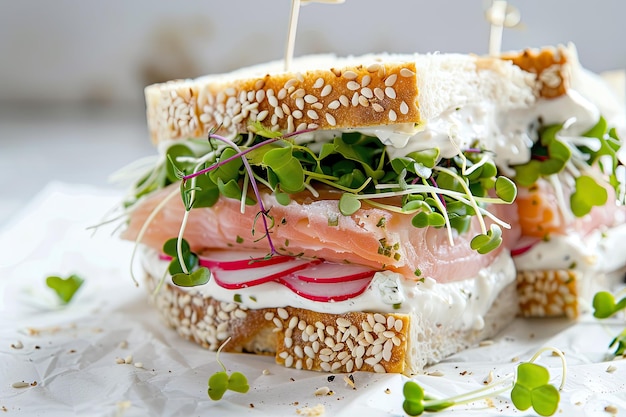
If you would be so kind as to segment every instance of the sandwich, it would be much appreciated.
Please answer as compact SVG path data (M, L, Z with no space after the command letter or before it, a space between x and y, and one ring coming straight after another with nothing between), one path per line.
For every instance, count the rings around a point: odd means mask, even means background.
M281 62L271 62L223 74L151 85L145 89L148 127L159 157L134 185L128 202L128 221L122 237L137 242L138 262L152 292L154 303L168 324L185 337L209 349L275 355L276 362L287 367L330 372L372 371L414 374L456 352L495 335L518 315L518 292L533 298L532 290L545 294L544 287L525 286L524 260L539 244L525 251L519 247L528 237L519 223L525 214L516 203L518 184L530 193L534 186L523 175L546 123L572 124L569 109L559 112L549 103L569 93L568 65L574 56L563 47L496 57L456 54L371 55L341 58L327 54L295 58L290 71L283 70ZM522 303L523 311L542 316L548 313ZM545 265L545 271L559 270L558 265Z
M566 316L574 319L589 309L594 294L600 290L613 287L622 281L626 270L626 252L622 243L626 237L626 225L624 156L619 137L626 136L626 116L623 79L613 87L599 76L586 70L580 65L575 47L558 47L556 55L546 50L528 50L522 55L503 55L522 68L537 74L538 88L545 99L539 101L535 111L539 124L524 163L510 164L511 174L517 185L518 193L515 204L518 210L521 238L512 251L516 265L520 311L523 316Z

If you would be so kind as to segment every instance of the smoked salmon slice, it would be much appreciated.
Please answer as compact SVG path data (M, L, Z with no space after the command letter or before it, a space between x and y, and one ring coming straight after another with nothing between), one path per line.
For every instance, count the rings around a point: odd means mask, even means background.
M446 228L416 228L411 223L412 216L388 211L366 205L350 216L340 214L337 199L294 198L286 205L279 204L273 195L265 193L262 200L274 222L270 230L272 240L279 253L323 259L330 262L359 264L378 269L387 269L399 272L409 279L433 278L439 282L449 282L475 277L482 268L489 266L503 249L510 248L519 236L519 229L503 230L504 241L500 248L483 255L471 249L469 243L473 236L480 233L479 222L475 218L468 233L454 234L454 245L450 245ZM239 200L221 197L216 204L208 208L197 208L190 211L183 237L189 242L193 252L200 253L205 250L218 249L238 250L269 249L260 220L255 224L258 206L247 206L242 215ZM165 241L178 235L185 210L179 195L171 198L158 211L154 210L168 195L180 192L175 184L153 193L137 204L131 213L127 227L121 237L135 241L148 216L153 216L139 242L160 251ZM517 218L515 210L511 205L494 205L488 209L498 217L508 220Z

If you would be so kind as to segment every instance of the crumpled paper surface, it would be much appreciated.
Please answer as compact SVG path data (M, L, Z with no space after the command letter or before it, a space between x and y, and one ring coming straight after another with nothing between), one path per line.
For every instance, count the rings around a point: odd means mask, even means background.
M230 372L239 370L249 378L250 390L246 395L228 391L220 402L214 402L207 397L207 378L220 369L214 354L184 340L163 325L149 303L145 287L135 286L130 276L131 243L118 240L112 226L105 226L94 234L86 228L98 223L120 199L119 193L86 186L52 183L15 217L0 233L0 408L6 415L165 416L295 416L319 404L323 404L326 416L402 416L402 387L407 378L400 375L353 373L355 390L346 383L343 376L287 369L275 365L273 357L222 353L220 358ZM498 335L491 344L461 352L428 369L428 373L414 377L431 396L450 396L482 387L491 370L496 381L514 372L516 364L529 358L542 346L554 346L564 351L567 362L567 377L557 416L609 416L604 407L615 407L620 415L626 413L626 360L611 360L607 344L625 326L623 318L600 322L585 316L580 321L518 319ZM452 408L439 414L477 416L502 415L535 415L532 410L521 412L513 408L507 393L492 399ZM47 275L68 275L76 272L86 281L69 305L61 307L44 281ZM538 362L550 370L553 384L559 385L562 371L559 358L545 353ZM315 390L327 386L333 395L315 396ZM22 381L30 385L15 389L13 383ZM128 359L129 364L117 364L117 358Z

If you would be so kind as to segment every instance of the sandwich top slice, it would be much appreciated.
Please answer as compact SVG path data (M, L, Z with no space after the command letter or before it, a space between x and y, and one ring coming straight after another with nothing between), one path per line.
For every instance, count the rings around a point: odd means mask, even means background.
M358 57L311 56L295 60L292 73L283 72L278 62L247 68L228 74L157 84L146 88L148 127L160 155L154 166L136 183L131 200L128 226L123 236L142 245L142 263L166 320L182 334L214 350L230 337L226 350L274 353L279 363L295 368L332 371L418 372L425 366L496 333L517 314L516 272L509 250L518 245L520 230L516 205L515 167L528 162L549 92L543 86L565 85L567 75L551 65L560 59L561 50L549 49L547 61L529 55L525 66L512 60L453 54L409 55L373 55Z

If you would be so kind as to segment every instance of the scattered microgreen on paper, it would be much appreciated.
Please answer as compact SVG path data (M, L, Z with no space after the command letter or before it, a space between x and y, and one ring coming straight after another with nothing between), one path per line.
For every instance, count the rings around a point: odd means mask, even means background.
M221 367L223 371L217 372L210 377L208 381L208 395L213 401L217 401L221 399L227 390L229 390L240 393L247 393L249 390L249 385L246 376L239 372L234 372L229 375L226 368L219 358L222 348L230 341L229 337L218 349L216 353L216 360Z
M73 274L68 277L64 278L57 276L50 276L46 278L46 285L54 291L63 304L67 304L71 301L78 290L85 281L81 277L75 274Z
M515 376L511 376L500 381L493 382L473 391L448 398L438 399L427 395L419 384L412 380L406 382L403 388L404 401L403 410L410 416L418 416L426 412L437 412L455 406L466 404L485 399L495 397L509 391L513 405L520 411L524 411L532 407L535 412L542 416L550 416L556 413L560 399L560 392L565 384L566 363L562 352L556 348L548 347L540 350L527 362L521 363L517 368ZM561 358L563 370L560 388L557 388L550 384L550 374L546 368L534 363L544 351L551 351Z
M619 301L616 301L616 297L611 293L607 291L600 291L594 295L592 305L594 310L593 315L599 319L605 319L610 317L621 311L626 310L626 296L622 297ZM614 349L614 355L617 356L626 354L626 327L624 330L613 338L609 344L609 349Z

